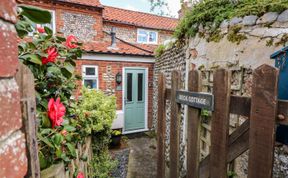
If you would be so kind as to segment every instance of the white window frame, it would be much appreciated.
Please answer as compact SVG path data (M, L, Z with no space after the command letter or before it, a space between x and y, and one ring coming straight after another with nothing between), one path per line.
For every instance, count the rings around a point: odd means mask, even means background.
M51 14L51 19L52 29L51 29L53 32L54 35L56 32L56 15L55 10L45 9L43 9L49 11ZM37 25L40 25L40 26L44 27L45 24L41 24L41 25L40 24L36 24L36 26L35 31L31 32L27 35L32 36L33 36L33 34L36 30L37 32Z
M137 43L148 44L158 44L158 31L145 29L137 29ZM144 32L148 33L147 40L146 42L139 41L139 38L138 38L140 31L146 31ZM156 38L155 42L149 42L149 33L152 32L156 33Z
M96 88L92 88L90 89L94 89L98 90L99 88L99 83L98 70L98 66L96 65L82 65L82 84L84 87L84 80L96 80L96 84L97 86ZM86 68L94 68L95 70L95 75L90 75L86 76Z

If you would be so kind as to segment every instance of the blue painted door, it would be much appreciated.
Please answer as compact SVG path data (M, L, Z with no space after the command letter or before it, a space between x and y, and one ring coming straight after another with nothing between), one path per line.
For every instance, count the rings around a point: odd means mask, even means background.
M143 129L145 128L145 89L146 91L145 84L145 69L125 69L125 78L124 99L124 110L125 108L124 114L125 118L124 119L124 128L126 132L129 131L133 131Z
M278 98L282 100L288 100L288 65L284 64L286 65L279 66L280 70L279 76L278 91Z

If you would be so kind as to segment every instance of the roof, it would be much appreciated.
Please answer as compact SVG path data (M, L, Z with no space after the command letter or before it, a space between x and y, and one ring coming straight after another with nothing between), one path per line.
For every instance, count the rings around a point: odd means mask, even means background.
M111 40L109 41L97 41L89 43L85 43L84 48L85 51L88 52L102 53L111 54L126 55L145 56L150 57L154 56L154 51L157 46L157 45L134 44L129 43L117 38L116 43L116 48L111 48Z
M91 6L102 7L101 2L100 4L99 0L60 0L63 1L72 3L79 4L89 6Z
M140 12L122 9L108 6L104 6L103 15L104 20L106 21L110 21L114 22L121 23L142 27L154 29L165 30L174 31L177 25L179 20L175 18L172 18L155 15L147 13Z

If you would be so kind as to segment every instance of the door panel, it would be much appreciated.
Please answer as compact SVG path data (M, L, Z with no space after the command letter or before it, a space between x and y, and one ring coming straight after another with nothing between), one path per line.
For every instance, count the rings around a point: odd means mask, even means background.
M125 118L125 131L130 131L144 129L145 127L145 70L143 69L126 69L125 72L125 81L126 81L124 94L125 102L124 100Z

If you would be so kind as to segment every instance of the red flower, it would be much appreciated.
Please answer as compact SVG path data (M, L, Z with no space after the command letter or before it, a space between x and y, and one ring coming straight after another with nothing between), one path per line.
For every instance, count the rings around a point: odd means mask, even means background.
M41 33L45 33L45 31L44 27L38 26L37 29L38 32Z
M56 58L57 58L58 54L57 49L55 47L51 47L47 49L48 57L42 57L42 64L44 65L50 62L53 63L54 63Z
M77 178L85 178L84 175L84 173L83 172L79 172L77 176Z
M63 116L65 115L66 109L64 105L60 102L60 98L58 97L56 101L52 98L49 100L48 107L48 115L52 124L52 128L54 128L56 126L60 126L62 124L63 120Z
M77 40L75 36L73 35L69 35L66 40L66 47L71 48L75 48L78 46L75 44L73 44L77 42Z

